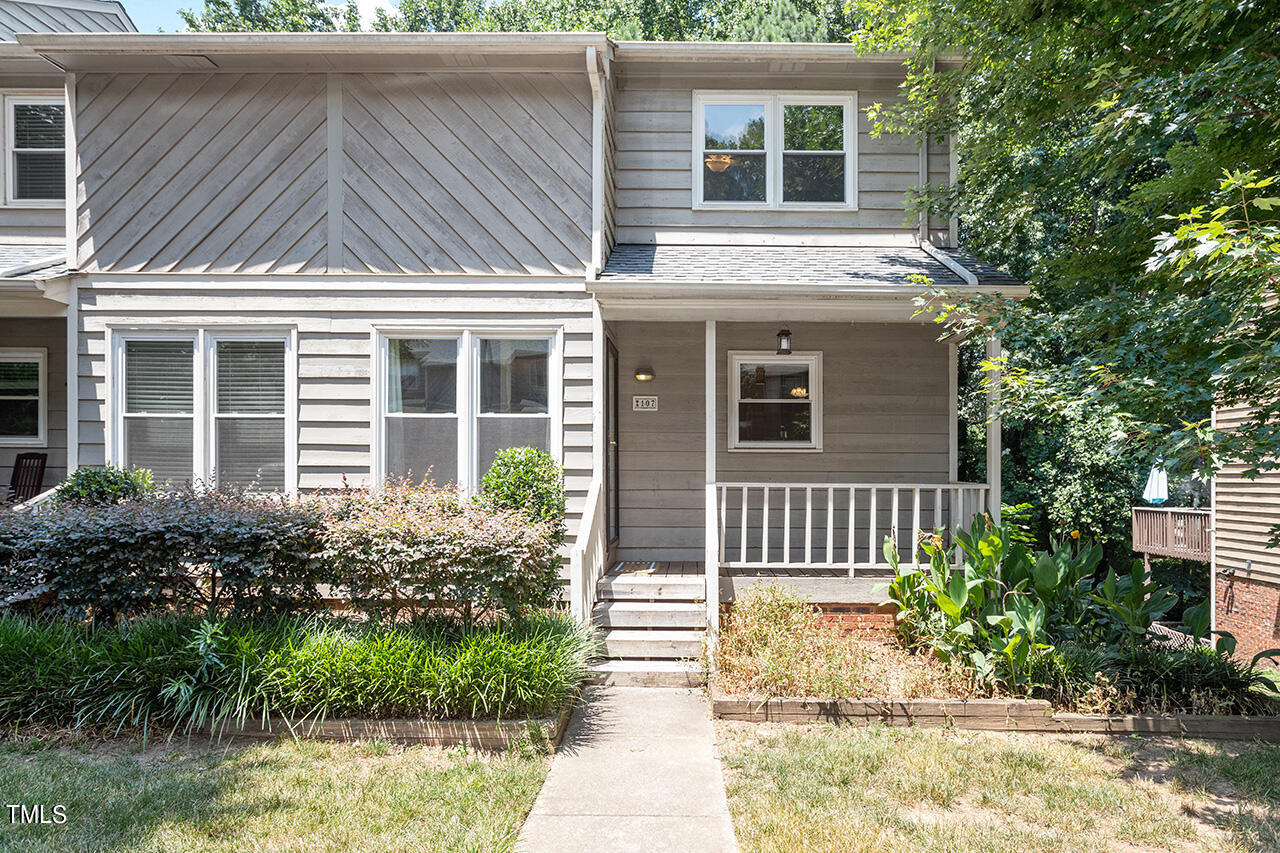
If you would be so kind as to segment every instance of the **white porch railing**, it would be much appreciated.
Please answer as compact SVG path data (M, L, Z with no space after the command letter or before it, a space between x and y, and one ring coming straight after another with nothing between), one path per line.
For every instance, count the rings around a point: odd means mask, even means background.
M38 512L48 508L50 506L49 502L58 490L59 486L54 486L23 502L15 504L12 508L14 512Z
M577 536L570 551L569 560L569 600L570 612L577 618L585 622L590 620L596 599L597 582L605 571L608 547L606 537L606 514L604 504L605 493L601 483L595 479L589 489Z
M972 483L925 484L773 483L717 482L720 565L729 568L777 569L796 568L843 568L853 575L857 569L887 567L882 550L886 535L893 539L904 563L920 562L924 554L916 546L922 532L947 531L947 542L956 527L967 527L978 514L988 509L989 485Z

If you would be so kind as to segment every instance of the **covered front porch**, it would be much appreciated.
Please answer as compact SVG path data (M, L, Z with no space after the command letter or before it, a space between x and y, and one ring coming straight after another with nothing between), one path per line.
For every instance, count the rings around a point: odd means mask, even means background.
M604 476L584 515L584 532L600 518L597 550L574 549L570 595L577 612L591 614L618 576L680 579L664 588L683 590L673 601L704 606L706 628L717 628L719 603L732 601L748 586L766 579L789 585L816 602L870 604L884 601L879 587L889 572L885 541L893 541L904 563L925 558L915 547L922 535L940 529L945 540L983 511L998 516L999 426L992 423L988 445L991 482L964 482L958 477L957 358L954 344L938 341L936 329L920 321L818 320L811 313L768 321L728 319L677 321L606 315ZM778 332L790 332L790 347L779 346ZM694 579L702 584L695 597L688 590Z

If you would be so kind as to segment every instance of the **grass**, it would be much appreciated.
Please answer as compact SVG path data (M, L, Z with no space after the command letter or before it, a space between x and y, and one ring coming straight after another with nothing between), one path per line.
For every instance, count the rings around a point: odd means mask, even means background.
M729 805L743 851L899 851L944 850L950 853L1082 853L1117 850L1132 853L1238 853L1280 849L1280 749L1274 746L1151 739L1074 739L957 731L951 729L792 727L721 723L719 727Z
M944 664L931 654L913 654L895 644L849 637L823 621L813 605L782 585L764 584L751 587L734 605L724 621L714 652L713 682L720 690L733 695L912 698L968 698L979 694L973 679L957 666Z
M513 849L516 835L546 775L547 757L513 751L498 755L425 747L400 747L381 742L341 744L307 741L215 749L166 745L142 751L133 741L68 744L32 737L0 742L0 788L7 802L64 804L68 820L61 826L14 825L0 819L0 849L17 853L62 850L107 851L389 851L504 851Z

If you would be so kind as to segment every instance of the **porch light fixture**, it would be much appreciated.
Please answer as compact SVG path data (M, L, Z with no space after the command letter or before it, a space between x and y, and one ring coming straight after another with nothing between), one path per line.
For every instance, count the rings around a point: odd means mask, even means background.
M651 381L655 378L655 374L652 368L646 366L635 369L634 377L637 382L647 382Z
M778 345L777 350L777 355L792 355L792 334L789 329L783 328L777 334Z

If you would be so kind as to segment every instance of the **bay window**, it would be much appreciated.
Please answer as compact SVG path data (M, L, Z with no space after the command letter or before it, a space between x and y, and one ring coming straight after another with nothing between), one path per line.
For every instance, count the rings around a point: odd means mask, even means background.
M706 208L750 209L761 208L803 208L856 209L856 139L857 113L856 94L805 93L694 92L694 207Z
M379 338L380 388L379 463L382 476L407 477L417 482L427 476L436 483L474 488L502 448L530 446L558 454L553 418L559 387L554 383L555 333L463 330L433 333L395 333Z
M295 488L291 434L294 421L292 343L290 332L210 330L117 332L116 336L117 416L114 458L128 468L149 468L158 484L178 485L195 480L222 487L268 492Z

